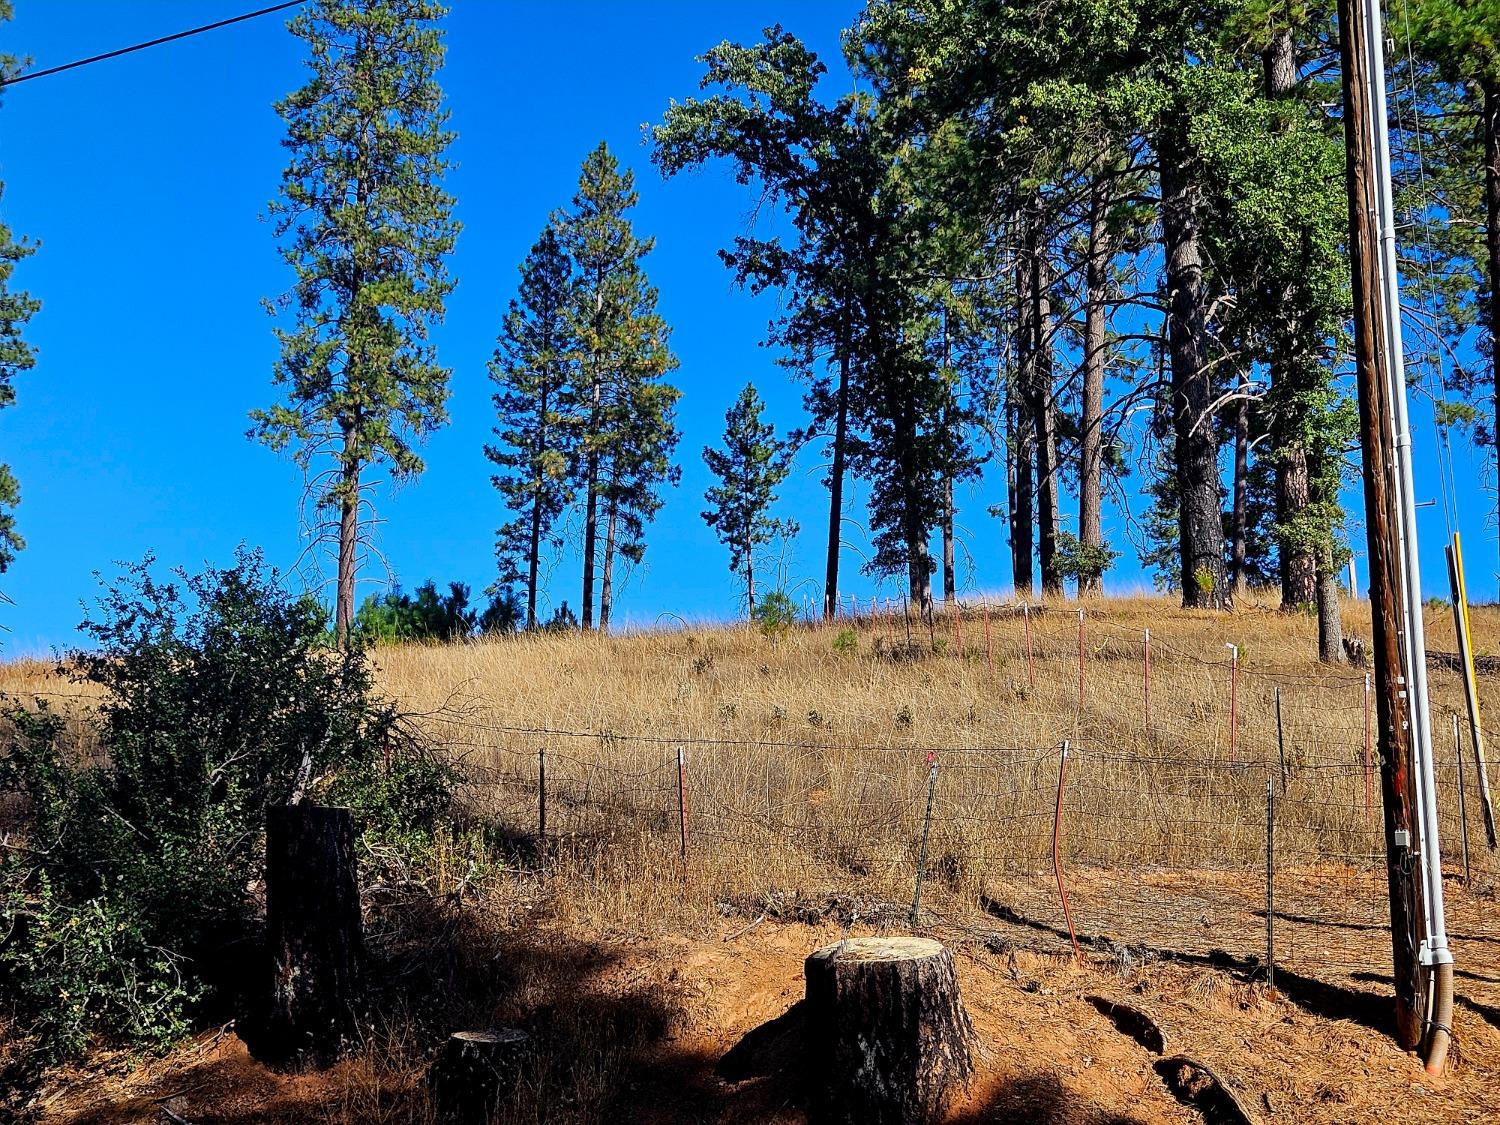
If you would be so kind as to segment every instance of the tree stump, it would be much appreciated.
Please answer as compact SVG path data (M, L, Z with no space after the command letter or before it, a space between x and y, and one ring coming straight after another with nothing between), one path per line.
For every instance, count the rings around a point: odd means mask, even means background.
M870 937L845 940L819 949L805 960L809 1051L829 1053L812 1061L813 1073L821 1075L811 1087L810 1120L818 1125L918 1125L938 1119L955 1089L967 1086L972 1074L973 1027L962 1005L951 952L934 940L912 937Z
M267 812L267 939L272 965L271 995L263 1055L282 1064L324 1066L334 1061L354 1031L363 947L352 810L302 804L270 807Z
M522 1030L504 1028L480 1031L460 1031L452 1034L429 1069L427 1079L429 1094L434 1108L441 1120L455 1122L486 1122L515 1087L529 1044L529 1036Z

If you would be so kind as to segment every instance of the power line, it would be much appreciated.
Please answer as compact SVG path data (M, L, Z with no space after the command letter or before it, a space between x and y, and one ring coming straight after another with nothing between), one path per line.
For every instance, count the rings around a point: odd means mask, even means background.
M198 27L69 63L0 80L0 88L60 73L168 43L270 14L300 5L305 0L286 0L275 5Z

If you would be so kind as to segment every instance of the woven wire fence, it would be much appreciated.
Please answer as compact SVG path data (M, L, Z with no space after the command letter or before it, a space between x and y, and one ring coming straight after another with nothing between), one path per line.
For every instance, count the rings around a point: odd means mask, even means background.
M481 717L433 718L431 732L464 769L467 797L484 815L602 872L613 855L623 874L692 872L695 886L747 910L833 893L864 903L865 918L916 925L952 919L1038 947L1120 959L1173 957L1264 974L1270 958L1279 973L1378 984L1391 976L1387 874L1370 684L1363 671L1245 666L1230 646L1220 661L1172 650L1143 635L1056 613L1003 628L985 617L945 623L953 639L938 651L986 670L994 688L975 704L1053 720L1025 745L922 746L918 728L887 745L547 729L488 723ZM1500 1004L1500 915L1494 909L1500 862L1484 836L1478 780L1450 721L1461 705L1455 680L1435 690L1436 758L1449 929L1461 966L1459 992L1475 1004ZM847 619L877 655L906 643L909 619L881 612Z

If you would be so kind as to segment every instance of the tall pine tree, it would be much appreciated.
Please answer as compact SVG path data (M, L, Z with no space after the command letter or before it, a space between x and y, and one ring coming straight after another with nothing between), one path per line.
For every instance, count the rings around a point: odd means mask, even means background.
M562 225L562 240L572 259L575 277L570 316L578 352L575 394L579 397L580 446L575 473L584 501L582 627L594 626L597 589L598 627L607 630L613 604L616 560L641 561L645 550L644 531L661 506L660 489L681 476L671 457L679 437L674 418L679 391L664 379L678 365L668 346L669 330L656 309L657 295L641 265L654 242L636 238L627 213L638 201L633 178L602 142L585 160L572 206Z
M577 442L576 381L577 343L569 313L572 292L571 263L561 243L555 224L548 225L522 264L518 297L510 302L497 350L488 370L499 389L493 398L497 414L496 443L485 447L486 456L499 468L492 481L516 517L498 530L496 550L499 569L496 590L516 582L525 582L525 628L536 629L539 576L544 549L556 546L555 524L573 497L571 470Z
M34 244L15 236L4 222L0 220L0 409L15 402L13 381L16 375L31 368L35 362L35 350L22 336L22 329L41 305L27 294L10 286L15 265L35 251ZM19 485L8 464L0 464L0 574L7 570L25 544L16 527L14 510L20 499ZM21 63L12 56L0 52L0 78L8 78L19 72ZM9 0L0 0L0 25L9 20L13 14ZM4 184L0 182L0 200L3 200Z
M291 153L278 200L269 205L284 258L296 272L296 284L274 307L289 314L292 326L276 330L281 350L274 381L287 389L284 403L253 413L254 435L277 451L289 448L305 473L326 459L332 464L311 477L310 488L320 514L318 527L337 543L336 634L344 642L353 618L369 467L385 464L396 478L412 478L424 469L414 444L445 423L450 371L439 365L429 337L452 287L444 262L460 230L442 186L451 134L436 77L445 53L436 23L446 10L431 0L312 0L288 25L309 49L310 81L276 105L289 130L284 143Z
M710 508L701 514L730 552L730 571L744 581L747 613L753 616L756 604L757 549L796 533L796 523L771 517L778 489L790 470L791 450L775 436L775 427L763 419L764 404L753 385L747 385L727 413L722 449L704 447L704 461L720 482L704 493Z

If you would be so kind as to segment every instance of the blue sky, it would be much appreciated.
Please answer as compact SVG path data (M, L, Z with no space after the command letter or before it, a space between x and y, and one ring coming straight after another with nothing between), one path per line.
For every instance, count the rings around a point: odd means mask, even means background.
M5 222L42 244L15 279L44 303L27 334L40 351L38 366L18 380L19 405L0 414L0 448L21 481L20 529L30 543L4 581L10 654L44 653L71 642L95 573L153 551L165 565L225 563L241 540L264 547L271 561L288 568L299 560L299 474L290 461L245 438L248 411L275 401L270 375L276 347L261 299L283 292L290 278L262 216L285 163L273 101L304 81L301 52L280 14L6 90L0 113L0 174ZM632 573L616 604L623 624L650 624L669 612L691 618L731 615L736 602L725 554L699 516L707 476L699 451L722 432L724 412L747 380L759 386L781 430L800 423L799 397L761 343L775 301L735 291L715 252L746 228L753 199L721 166L664 183L650 164L641 133L676 98L694 94L702 70L694 57L722 39L754 40L765 25L780 21L829 59L833 94L850 87L837 56L838 34L858 8L847 1L544 3L452 0L444 83L457 136L450 184L464 229L449 267L458 282L437 340L442 361L453 368L452 424L425 446L426 474L380 500L380 548L400 582L460 579L480 590L493 576L493 529L504 520L482 451L493 420L486 366L519 263L552 209L570 200L582 157L603 138L638 175L637 231L658 241L647 263L680 360L683 477L651 531L645 564ZM46 67L236 14L256 5L209 0L17 0L15 22L0 26L4 49ZM1003 526L985 511L1001 499L995 472L960 496L965 588L1004 591L1010 580ZM803 525L790 568L795 596L817 593L826 502L816 451L808 451L786 489L784 511ZM1495 594L1490 500L1477 484L1484 462L1458 447L1457 479L1474 487L1460 498L1473 596ZM1422 512L1425 586L1444 591L1442 504ZM1432 431L1415 403L1419 499L1439 495ZM877 587L859 572L865 539L851 526L843 590L867 598ZM576 566L564 557L551 574L550 600L578 605ZM1128 549L1109 582L1116 589L1148 584ZM386 573L370 572L360 594L382 587ZM849 515L863 523L862 488Z

